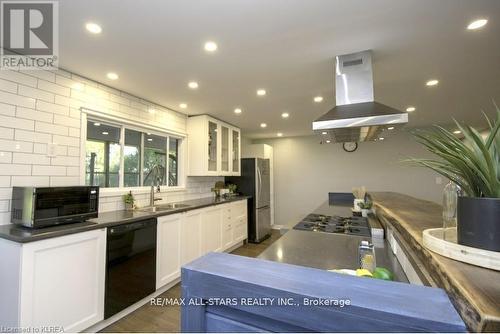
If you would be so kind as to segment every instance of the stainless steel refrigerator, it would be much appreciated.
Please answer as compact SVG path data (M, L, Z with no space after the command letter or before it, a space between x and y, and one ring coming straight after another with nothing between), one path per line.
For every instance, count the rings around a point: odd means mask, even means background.
M269 159L251 158L245 158L241 160L241 177L226 177L226 183L232 183L237 185L238 192L252 197L248 201L248 242L259 243L269 237L271 232L270 188L270 164Z

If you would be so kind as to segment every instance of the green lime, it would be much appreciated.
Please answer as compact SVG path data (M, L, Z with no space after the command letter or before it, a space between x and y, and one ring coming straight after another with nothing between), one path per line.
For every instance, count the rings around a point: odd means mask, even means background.
M393 273L389 270L385 268L381 267L376 267L373 273L373 277L376 278L384 280L388 280L392 281L394 277Z

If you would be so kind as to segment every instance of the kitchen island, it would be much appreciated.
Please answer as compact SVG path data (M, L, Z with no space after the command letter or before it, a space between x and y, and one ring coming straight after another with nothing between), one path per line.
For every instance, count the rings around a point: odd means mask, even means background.
M371 193L373 198L376 214L386 230L391 230L405 250L408 259L427 285L441 288L445 290L471 332L500 332L500 272L453 260L432 252L423 246L422 233L425 229L442 227L442 207L435 203L392 192Z
M291 230L262 253L257 260L233 255L210 253L182 267L182 293L187 305L182 306L181 331L251 332L262 331L306 332L311 331L357 331L363 332L392 331L412 332L423 331L463 332L465 326L443 289L332 273L323 269L357 268L357 251L360 240L371 240L367 237L307 231ZM377 265L387 267L394 272L397 279L406 283L406 277L384 240L381 240L376 250ZM351 216L350 205L331 205L327 202L314 211L321 214ZM350 303L346 308L337 302L342 300ZM337 304L322 304L321 301L336 301ZM248 299L258 303L249 306ZM280 300L290 304L279 304Z

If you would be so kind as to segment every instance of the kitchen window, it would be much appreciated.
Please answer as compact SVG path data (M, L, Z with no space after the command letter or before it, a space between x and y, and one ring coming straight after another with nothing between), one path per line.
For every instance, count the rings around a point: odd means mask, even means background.
M153 133L124 125L109 124L103 121L93 119L87 121L87 136L85 146L85 185L97 185L104 188L135 187L158 185L172 187L180 187L179 170L179 158L182 139L158 133ZM120 173L120 166L123 166L123 173Z

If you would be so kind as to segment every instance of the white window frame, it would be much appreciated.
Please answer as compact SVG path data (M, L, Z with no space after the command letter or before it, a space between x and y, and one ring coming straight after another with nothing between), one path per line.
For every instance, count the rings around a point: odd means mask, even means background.
M85 185L86 169L85 161L86 157L87 125L88 119L99 121L114 126L121 128L120 133L120 139L121 151L119 177L119 187L100 187L100 197L121 195L129 191L136 193L148 193L151 186L124 187L124 159L125 129L135 130L144 133L149 133L167 138L166 148L167 156L166 162L167 184L160 186L160 192L172 192L185 191L186 187L187 153L187 141L186 134L176 132L168 130L142 122L131 121L107 115L85 108L81 108L81 125L80 158L81 163L80 168L80 185ZM170 138L179 139L178 154L179 152L177 178L178 182L178 186L168 186L168 179L169 167L168 158L168 154ZM143 180L143 163L144 141L141 139L140 180L141 184Z

